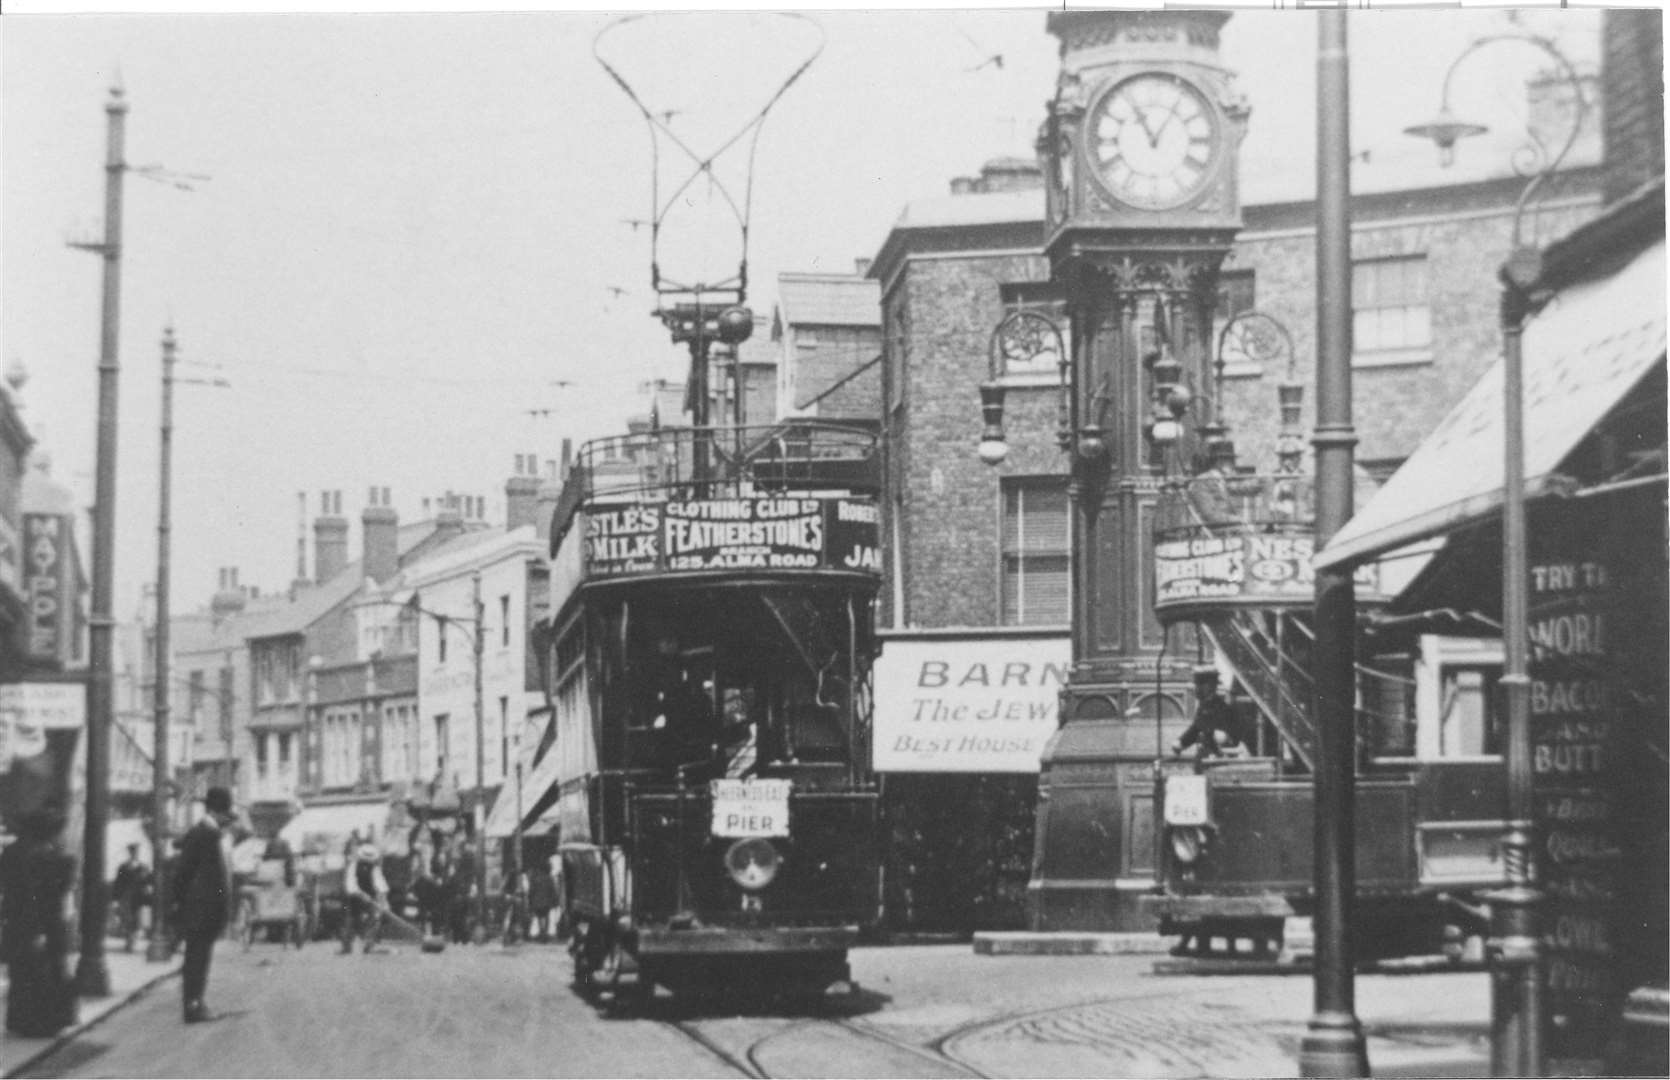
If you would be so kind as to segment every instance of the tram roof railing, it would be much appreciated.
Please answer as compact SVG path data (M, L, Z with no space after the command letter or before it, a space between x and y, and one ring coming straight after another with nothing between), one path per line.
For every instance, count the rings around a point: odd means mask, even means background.
M579 448L553 515L552 546L560 542L578 511L596 500L660 502L682 499L730 497L791 491L839 491L871 495L879 493L881 482L878 432L870 425L803 419L762 426L666 427L588 441Z
M1315 500L1315 478L1307 474L1285 473L1208 472L1168 483L1162 490L1153 527L1156 540L1260 532L1309 532L1314 526Z

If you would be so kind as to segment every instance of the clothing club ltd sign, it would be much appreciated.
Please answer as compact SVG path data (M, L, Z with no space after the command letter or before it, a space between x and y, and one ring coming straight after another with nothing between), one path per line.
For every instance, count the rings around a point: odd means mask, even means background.
M984 772L1037 773L1043 748L1059 726L1059 697L1070 667L1070 642L1066 636L995 635L885 636L882 652L874 667L874 768L879 772Z
M878 512L872 500L849 498L756 497L640 503L597 507L585 514L584 573L592 578L675 572L753 570L842 570L879 574Z
M1312 533L1276 532L1226 532L1168 539L1156 543L1154 551L1155 610L1159 613L1179 614L1194 606L1241 605L1255 607L1307 606L1314 601L1315 575L1313 564L1314 540ZM1355 585L1369 593L1378 593L1378 567L1369 564L1355 571Z

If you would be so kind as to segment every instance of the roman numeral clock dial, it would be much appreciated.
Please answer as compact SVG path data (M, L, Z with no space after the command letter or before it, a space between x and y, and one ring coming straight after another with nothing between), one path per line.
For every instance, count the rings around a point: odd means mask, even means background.
M1177 208L1197 196L1213 177L1221 144L1218 112L1193 83L1170 73L1144 73L1125 79L1105 91L1091 109L1086 148L1092 170L1109 193L1123 203L1139 209L1158 210Z

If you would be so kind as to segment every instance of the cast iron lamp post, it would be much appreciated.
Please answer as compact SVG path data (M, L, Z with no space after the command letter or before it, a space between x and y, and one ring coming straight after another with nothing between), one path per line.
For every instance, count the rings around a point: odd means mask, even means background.
M1501 680L1507 709L1507 824L1502 843L1506 888L1491 894L1492 925L1488 956L1493 971L1492 1074L1498 1076L1538 1077L1544 1070L1542 979L1532 813L1532 771L1527 661L1528 643L1528 564L1525 497L1522 334L1526 320L1542 303L1541 252L1522 238L1523 217L1532 197L1564 160L1580 134L1586 109L1582 84L1573 66L1549 39L1529 34L1490 35L1472 43L1451 65L1444 79L1440 112L1432 121L1405 129L1408 134L1431 139L1439 147L1441 163L1451 164L1458 139L1486 132L1486 126L1458 120L1449 109L1450 80L1462 62L1481 48L1503 42L1523 42L1550 57L1572 90L1575 114L1565 142L1551 158L1536 141L1539 169L1527 183L1514 206L1509 257L1500 269L1500 328L1503 336L1504 460L1502 540L1504 673Z
M1314 911L1313 1012L1302 1040L1298 1064L1302 1076L1368 1076L1367 1044L1355 1010L1355 705L1356 603L1354 579L1349 568L1325 568L1316 571L1313 602L1314 664L1313 712L1317 734L1314 773ZM1352 419L1349 86L1348 27L1344 8L1319 11L1317 75L1317 206L1316 253L1317 401L1314 433L1316 501L1314 544L1320 550L1352 516L1355 433Z

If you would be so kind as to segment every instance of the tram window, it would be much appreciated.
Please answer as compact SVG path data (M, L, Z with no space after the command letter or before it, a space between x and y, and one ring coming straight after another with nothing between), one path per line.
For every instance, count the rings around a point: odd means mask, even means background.
M1445 756L1469 756L1495 753L1499 751L1499 741L1487 673L1477 668L1447 668L1443 674L1440 720L1441 753Z

